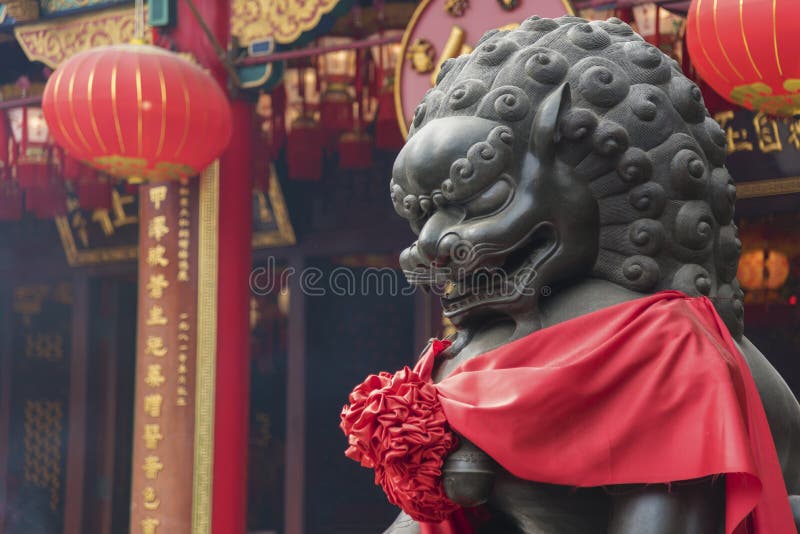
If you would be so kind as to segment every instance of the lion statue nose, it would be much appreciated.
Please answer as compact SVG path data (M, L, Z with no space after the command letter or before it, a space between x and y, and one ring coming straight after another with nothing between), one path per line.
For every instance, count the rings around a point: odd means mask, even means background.
M444 209L437 210L425 223L420 231L417 246L418 252L427 265L443 266L450 263L452 250L460 240L459 235L451 231L452 227L462 222L464 218L464 209L454 206Z
M440 238L437 243L429 248L429 252L425 253L425 257L431 267L437 268L454 267L461 263L461 255L460 250L463 244L461 239L456 233L449 233Z
M423 259L418 252L418 245L416 241L410 246L402 251L400 254L399 261L402 271L409 272L414 271L422 267L423 268L427 267Z

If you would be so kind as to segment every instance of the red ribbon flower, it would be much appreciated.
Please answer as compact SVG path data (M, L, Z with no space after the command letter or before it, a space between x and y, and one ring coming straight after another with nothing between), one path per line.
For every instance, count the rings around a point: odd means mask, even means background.
M371 375L349 395L349 403L342 410L340 427L348 437L349 447L345 452L346 456L375 471L375 483L382 486L390 502L398 506L416 520L424 522L441 522L460 507L447 498L441 483L441 471L444 458L457 444L456 437L449 428L434 385L419 374L418 370L405 367L394 374L383 372L378 375Z

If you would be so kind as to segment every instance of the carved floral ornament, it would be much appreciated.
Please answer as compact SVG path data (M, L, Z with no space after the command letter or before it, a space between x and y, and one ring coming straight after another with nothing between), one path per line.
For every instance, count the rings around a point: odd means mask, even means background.
M271 36L278 44L287 44L296 41L303 33L314 29L319 23L323 16L331 12L339 4L340 0L234 0L232 5L231 28L232 34L238 37L241 45L246 46L255 40Z
M134 9L126 8L105 10L99 13L72 18L15 27L15 37L30 61L39 61L54 69L64 60L79 52L100 46L127 43L134 37ZM145 32L146 39L151 42L151 32Z
M463 16L469 7L469 0L447 0L445 4L445 9L450 16L458 17Z
M414 71L421 73L431 72L434 68L435 64L435 51L431 42L426 39L418 38L407 48L406 56Z

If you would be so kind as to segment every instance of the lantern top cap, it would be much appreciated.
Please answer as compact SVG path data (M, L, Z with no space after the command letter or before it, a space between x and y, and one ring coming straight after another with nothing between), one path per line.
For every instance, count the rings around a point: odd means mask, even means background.
M158 56L180 61L199 69L199 65L184 55L156 46L149 44L134 38L128 43L124 43L100 46L87 49L76 54L61 64L63 65L71 62L78 58L93 55L108 53L116 53Z

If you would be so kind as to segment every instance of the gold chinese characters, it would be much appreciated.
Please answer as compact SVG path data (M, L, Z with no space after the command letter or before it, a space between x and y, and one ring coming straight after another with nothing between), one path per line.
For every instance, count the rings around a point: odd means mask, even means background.
M145 371L143 381L148 391L143 396L143 412L145 419L142 428L141 438L148 453L142 466L146 479L151 482L141 492L142 506L148 515L141 520L142 534L157 534L161 522L159 518L149 515L159 510L161 503L157 481L159 473L166 467L159 453L162 442L166 438L162 423L164 408L164 395L160 392L167 381L164 371L167 364L163 362L169 354L169 328L168 305L156 302L163 301L170 286L167 272L162 270L170 266L168 235L171 231L165 209L168 205L169 188L165 185L151 186L142 197L142 202L149 202L154 214L147 220L142 219L142 224L146 224L147 250L146 263L153 269L147 274L146 295L153 301L146 309L144 320L145 331L142 337L141 357L145 359Z
M796 150L800 150L800 118L789 118L779 119L762 112L754 113L752 121L752 130L748 127L741 125L734 125L734 111L724 111L714 115L714 119L719 123L725 134L728 155L739 152L753 152L757 149L762 153L782 152L788 144ZM788 130L788 135L782 138L779 126L783 122Z

